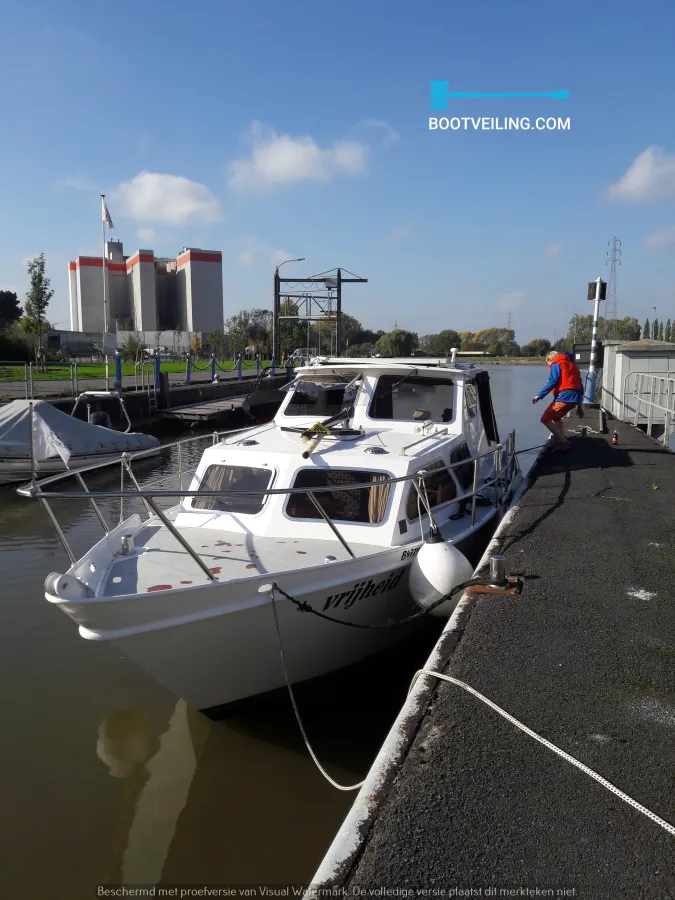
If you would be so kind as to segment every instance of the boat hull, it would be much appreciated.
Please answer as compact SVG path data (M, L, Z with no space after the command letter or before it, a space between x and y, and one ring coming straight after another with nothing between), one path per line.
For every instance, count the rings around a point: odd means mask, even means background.
M37 478L42 478L72 470L94 465L112 462L120 459L120 452L109 454L93 454L85 456L71 456L67 468L60 457L41 461L36 471ZM32 476L30 459L22 458L6 458L0 458L0 484L23 483L29 482ZM161 447L136 452L142 452L144 458L159 454Z
M128 597L98 598L92 602L63 601L47 594L47 599L57 605L80 625L80 635L86 639L111 642L127 657L165 686L199 710L219 708L285 687L284 664L291 684L304 682L355 663L409 638L428 618L421 615L404 624L395 624L420 611L410 594L408 584L409 567L420 543L387 550L378 554L275 575L265 574L233 582L218 582ZM480 554L501 516L497 512L455 544L472 563ZM275 590L276 619L270 590L259 591L274 579L280 588L300 603L305 603L322 615L299 610L297 605Z

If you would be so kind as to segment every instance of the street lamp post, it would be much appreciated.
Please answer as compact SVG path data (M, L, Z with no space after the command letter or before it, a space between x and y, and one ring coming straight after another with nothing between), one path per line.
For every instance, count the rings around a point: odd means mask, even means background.
M280 346L280 324L279 320L280 312L280 291L279 270L282 265L293 262L305 261L305 258L296 258L287 260L277 265L274 274L274 299L272 329L272 362L275 366L277 362L277 352Z

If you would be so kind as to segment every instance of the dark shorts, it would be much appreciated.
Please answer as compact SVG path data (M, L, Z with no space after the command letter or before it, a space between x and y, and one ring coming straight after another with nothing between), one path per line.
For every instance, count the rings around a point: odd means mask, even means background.
M543 425L549 422L560 422L567 414L567 413L577 407L577 403L554 401L547 407L540 420Z

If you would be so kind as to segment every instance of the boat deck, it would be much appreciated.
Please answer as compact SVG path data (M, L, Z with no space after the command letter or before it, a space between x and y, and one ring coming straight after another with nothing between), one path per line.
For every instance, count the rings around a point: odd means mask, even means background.
M349 555L336 539L329 540L264 537L207 528L201 527L178 527L177 531L185 538L217 579L231 581L266 574L324 565L329 554L340 561L349 559ZM190 555L163 525L149 523L134 535L135 551L133 555L116 558L106 576L100 594L104 597L123 596L140 593L174 589L206 582L205 574ZM378 545L349 543L356 557L368 556L389 549Z

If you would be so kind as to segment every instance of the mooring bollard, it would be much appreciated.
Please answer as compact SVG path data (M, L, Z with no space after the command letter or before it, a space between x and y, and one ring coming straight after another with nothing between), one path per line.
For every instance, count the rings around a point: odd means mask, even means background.
M215 381L216 373L216 362L215 355L211 353L211 377L212 381Z
M238 380L242 380L242 357L240 352L238 355L237 367L238 375Z
M191 361L190 354L189 351L186 355L186 385L189 386L191 378Z

